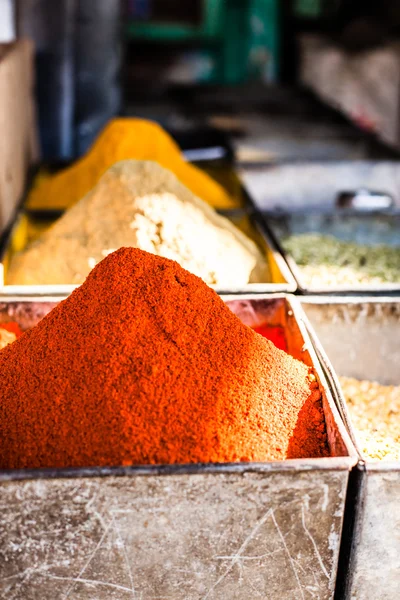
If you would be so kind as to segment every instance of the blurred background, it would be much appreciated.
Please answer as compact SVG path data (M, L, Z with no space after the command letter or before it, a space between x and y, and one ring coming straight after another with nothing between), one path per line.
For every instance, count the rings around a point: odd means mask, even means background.
M225 152L230 147L240 162L259 162L299 157L313 159L380 157L397 155L400 144L399 103L399 60L400 4L390 0L265 0L125 0L120 2L107 0L0 0L0 36L3 43L26 37L34 41L37 111L41 157L47 161L71 160L84 153L108 120L115 115L133 115L156 120L173 133L187 150L219 145L226 137Z
M7 224L22 195L30 165L49 165L55 169L69 164L87 152L107 123L115 117L137 117L158 122L177 142L187 159L208 166L208 172L218 178L214 165L228 164L241 174L255 201L267 208L289 181L280 171L278 179L267 169L275 165L303 162L318 191L306 186L303 194L323 194L320 177L314 177L313 164L328 160L333 168L323 172L328 192L359 188L365 179L356 165L337 171L337 161L396 161L400 151L400 4L395 0L194 0L186 3L178 0L0 0L0 101L3 137L0 166L1 225ZM397 168L379 181L377 187L398 197ZM291 171L290 203L297 201L293 190L298 188L300 173ZM338 190L334 184L338 172L342 181ZM278 204L286 202L281 193Z

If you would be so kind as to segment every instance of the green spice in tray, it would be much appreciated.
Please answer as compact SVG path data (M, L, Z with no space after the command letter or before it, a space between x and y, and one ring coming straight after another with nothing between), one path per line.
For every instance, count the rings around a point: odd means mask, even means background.
M283 240L283 245L286 252L291 255L299 267L305 284L313 287L331 285L400 283L400 247L392 247L384 245L370 246L340 240L332 236L310 233L289 236Z

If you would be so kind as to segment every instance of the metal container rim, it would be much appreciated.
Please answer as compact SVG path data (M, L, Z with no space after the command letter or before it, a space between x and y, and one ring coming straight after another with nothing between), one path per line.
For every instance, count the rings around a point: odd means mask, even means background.
M332 285L328 287L309 287L304 281L300 268L290 254L286 254L278 241L278 247L288 266L297 284L298 291L302 295L329 295L337 294L342 296L358 294L366 295L371 294L378 295L386 293L391 293L400 295L400 284L396 283L383 283L379 285L355 284L351 286L347 285Z
M343 304L343 303L355 305L360 303L383 304L400 303L400 295L392 296L379 296L375 295L369 296L359 295L361 296L354 295L348 296L326 295L322 296L314 295L305 295L300 297L299 297L301 304Z
M257 210L258 216L263 225L263 230L269 238L289 269L297 285L297 290L300 295L353 295L357 294L366 295L379 295L384 293L388 293L400 295L400 283L392 283L388 282L377 285L360 284L348 285L332 285L328 287L321 286L311 287L306 284L301 273L301 269L291 255L285 251L278 237L268 224L267 214Z
M378 304L400 304L400 297L381 297L377 296L367 297L360 296L346 297L334 296L330 297L302 296L298 298L301 304L306 304L325 305L323 304L336 305L347 304L356 305L361 303ZM387 461L371 461L364 455L357 441L358 435L356 430L349 415L346 399L344 397L346 415L348 418L348 425L351 435L357 443L355 447L359 457L357 468L364 472L379 473L400 472L400 461L389 460ZM337 378L337 374L330 361L328 355L323 358L328 361L329 367Z
M356 462L353 457L342 457L311 458L303 459L290 459L282 461L274 461L262 463L197 463L189 464L122 466L30 469L20 469L0 470L0 484L13 481L45 479L55 479L109 477L129 477L163 475L198 475L211 474L215 475L224 474L228 475L252 473L267 474L330 471L350 471Z
M364 458L363 461L364 464L359 467L366 471L368 474L373 473L377 474L379 473L383 474L388 473L396 473L396 472L400 474L400 461L370 461Z

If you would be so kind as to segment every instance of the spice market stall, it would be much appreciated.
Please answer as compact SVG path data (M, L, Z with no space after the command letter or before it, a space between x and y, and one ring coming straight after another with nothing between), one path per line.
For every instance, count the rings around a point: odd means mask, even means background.
M339 413L341 393L334 382L327 383L307 331L308 322L296 297L270 293L296 290L296 279L303 293L307 288L290 261L285 262L271 213L264 216L240 183L233 195L200 170L184 162L178 148L161 129L147 122L120 118L109 125L85 157L56 175L40 172L4 241L2 294L0 300L1 393L0 430L5 442L0 450L0 490L5 500L0 545L5 559L0 567L0 597L22 594L24 598L71 596L101 599L125 596L189 598L249 598L258 595L273 599L332 598L342 584L345 570L339 558L351 543L358 505L348 493L363 466ZM396 211L378 213L378 233L393 240L388 289L395 294L398 255ZM334 207L335 216L286 214L283 226L308 218L336 231L350 225L349 214ZM372 213L351 215L368 238ZM355 292L354 277L349 287L317 287L313 291ZM373 280L363 290L381 292L385 284ZM219 291L225 306L209 287Z

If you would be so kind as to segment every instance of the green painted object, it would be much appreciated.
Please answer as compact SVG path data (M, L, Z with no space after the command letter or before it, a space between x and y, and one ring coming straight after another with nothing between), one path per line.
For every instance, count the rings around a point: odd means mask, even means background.
M225 2L221 2L221 0L203 0L203 12L204 16L203 21L199 26L170 23L144 22L130 22L127 26L127 36L134 38L160 42L161 41L215 41L221 38L223 34L223 19Z
M202 81L226 84L235 84L256 79L275 81L278 75L279 53L279 0L203 0L203 22L198 26L169 23L145 22L132 22L127 24L127 35L132 38L164 43L185 41L198 45L199 56L203 55L212 56L213 67Z

